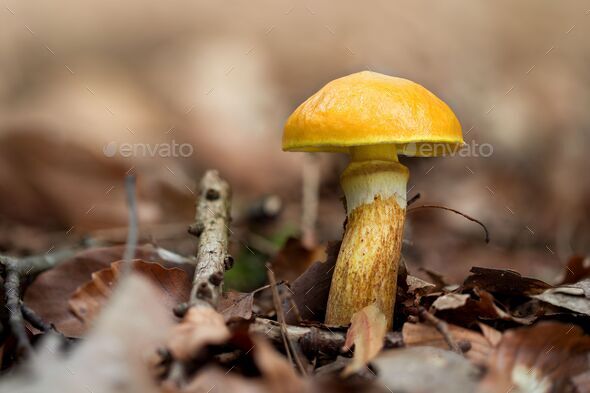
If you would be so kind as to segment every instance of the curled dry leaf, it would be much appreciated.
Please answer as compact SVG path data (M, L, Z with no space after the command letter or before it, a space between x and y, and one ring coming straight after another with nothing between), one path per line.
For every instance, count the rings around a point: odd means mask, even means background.
M323 321L327 304L333 271L340 248L340 242L329 243L326 251L327 257L325 262L316 262L310 266L307 270L292 283L291 290L293 292L292 299L299 312L302 319L312 321ZM297 316L293 306L288 300L283 303L283 308L285 312L285 319L288 324L293 324L298 322Z
M419 278L408 274L406 277L406 281L408 288L408 292L415 295L417 297L425 295L431 293L437 289L436 285L428 282Z
M222 314L226 322L242 319L247 320L251 319L253 310L254 293L243 293L232 291L224 293L217 307L218 311Z
M569 284L547 289L542 294L534 295L532 297L555 306L564 308L581 314L590 315L590 279L586 279L573 284Z
M524 277L520 273L510 270L494 269L478 267L472 267L470 271L472 274L464 281L463 286L466 289L478 288L489 292L510 295L532 295L541 293L552 286L540 280Z
M278 280L293 281L309 268L314 262L324 260L326 251L326 246L322 245L310 248L306 246L302 243L301 239L289 237L282 248L271 261L271 264Z
M529 314L521 317L517 317L511 314L510 311L498 305L493 295L485 290L477 289L473 289L477 298L473 298L468 295L458 295L461 297L453 296L441 304L448 307L438 309L437 315L446 320L464 326L469 326L473 323L481 320L500 321L504 321L527 325L533 322L538 317L536 313ZM445 298L450 295L444 295L443 298ZM460 304L464 299L464 305Z
M27 289L24 296L24 302L40 316L45 322L54 324L57 328L67 336L74 337L81 337L86 330L85 324L69 311L69 300L76 289L92 279L92 273L110 267L111 263L122 259L125 247L119 246L87 249L78 253L70 260L66 261L51 269L39 275ZM136 258L146 261L165 263L164 259L158 254L157 249L150 245L141 245L136 250Z
M354 353L352 362L343 370L343 375L349 375L359 371L365 367L379 353L382 348L387 328L387 321L385 316L375 303L366 307L354 314L351 320L351 325L347 333L345 344L345 348L350 350L354 344Z
M441 333L434 327L424 324L405 323L402 330L403 338L405 345L409 347L420 346L430 346L449 350L449 346ZM457 343L466 342L470 343L470 348L465 354L470 360L477 364L484 364L492 350L492 345L484 336L474 331L457 326L448 324L449 331Z
M212 308L203 306L192 307L188 310L183 319L173 330L168 343L168 347L174 358L183 361L187 361L195 357L201 349L208 345L220 345L227 341L231 335L225 323L224 317Z
M454 309L464 306L469 298L469 294L462 294L450 293L439 297L433 302L432 307L437 310L441 310Z
M92 273L92 280L84 284L77 289L69 300L70 310L82 321L89 326L109 299L114 286L119 280L125 265L125 261L116 261L108 268ZM135 259L132 263L132 270L154 283L158 289L162 303L171 311L176 305L186 300L190 292L190 279L183 270L176 268L167 269L156 263L147 262Z
M533 326L516 329L505 332L498 346L491 355L487 365L489 370L481 384L482 392L504 392L512 387L515 391L530 392L554 392L571 391L575 377L579 381L584 378L579 376L590 369L590 337L583 335L582 329L575 325L552 322L542 322Z

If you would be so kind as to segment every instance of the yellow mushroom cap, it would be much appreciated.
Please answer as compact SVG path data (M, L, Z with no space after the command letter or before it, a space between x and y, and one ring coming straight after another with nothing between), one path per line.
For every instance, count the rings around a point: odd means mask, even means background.
M399 154L410 156L435 156L460 146L463 142L461 126L453 111L441 100L421 85L408 80L367 71L363 71L331 81L297 108L287 121L283 136L283 151L310 151L349 152L350 147L383 144L395 144Z

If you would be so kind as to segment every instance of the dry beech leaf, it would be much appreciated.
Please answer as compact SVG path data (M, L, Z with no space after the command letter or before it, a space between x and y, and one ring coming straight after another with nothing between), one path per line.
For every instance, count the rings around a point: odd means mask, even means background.
M417 277L408 274L406 277L406 281L408 288L408 292L417 296L422 296L426 294L430 293L437 289L436 285L428 282Z
M491 355L487 363L488 372L481 384L482 392L504 392L511 388L515 391L530 392L555 392L570 391L577 377L578 383L585 378L580 375L590 370L590 337L584 335L582 329L575 325L556 322L541 322L533 326L515 329L505 332L498 346Z
M385 316L375 303L364 308L353 315L351 321L351 325L348 330L345 343L345 348L351 349L354 344L354 353L352 362L343 370L343 375L348 376L361 370L382 350L385 335L387 330L387 321Z
M456 309L465 305L470 296L469 294L462 294L450 293L439 297L433 302L432 307L438 310Z
M573 284L569 284L549 289L540 294L532 296L534 298L555 306L561 307L581 314L590 315L590 279L586 279Z
M532 295L541 293L552 286L540 280L524 277L520 273L510 270L494 269L478 267L472 267L470 271L472 274L463 282L463 287L467 289L475 288L484 290L489 292L510 295Z
M443 393L474 392L477 385L478 371L476 367L463 357L451 351L430 347L413 347L383 351L372 363L377 371L377 379L384 387L383 392L402 392L413 393L432 392Z
M274 257L271 262L273 269L276 273L276 277L280 280L293 281L298 277L316 261L320 261L325 259L326 245L321 245L311 248L306 247L299 238L289 237L281 249Z
M92 279L92 273L110 267L111 263L122 259L125 247L120 245L111 247L102 247L85 250L78 253L71 259L39 275L27 289L24 296L24 302L40 316L44 321L54 324L59 331L70 337L81 337L86 330L85 324L70 312L68 301L77 288ZM136 248L136 258L152 262L165 263L155 247L149 245L142 245Z
M436 315L447 321L464 326L468 326L475 322L482 320L498 320L514 322L524 325L528 325L537 319L537 314L532 314L521 317L516 317L496 304L496 300L492 294L482 289L474 289L475 294L480 298L476 299L469 297L465 298L465 304L458 306L459 302L455 302L455 308L451 307L440 310L438 310Z
M305 272L294 281L290 287L293 294L291 298L299 311L302 319L312 321L323 321L329 294L329 290L331 283L332 275L339 251L340 247L340 242L329 243L326 252L327 256L325 262L316 262L309 267ZM291 324L298 323L296 312L293 309L293 304L286 300L282 305L285 313L286 323Z
M444 338L436 328L429 325L423 324L405 323L402 328L403 340L406 346L410 347L417 346L430 346L445 349L450 349ZM481 334L455 325L448 324L449 330L456 342L465 341L470 342L471 348L465 354L470 360L477 364L484 364L492 350L492 346L488 340Z
M92 273L92 280L84 284L77 289L69 300L70 310L87 325L91 324L111 295L113 288L118 281L125 266L125 261L116 261L108 268ZM170 311L178 304L186 300L190 293L190 280L185 271L175 268L168 269L156 263L147 262L140 260L132 260L132 267L133 271L145 277L157 286L162 302Z
M499 343L502 337L502 332L499 331L483 323L479 322L478 325L480 328L484 337L486 338L492 347L496 347Z
M203 306L192 307L188 310L183 319L173 330L168 343L168 347L175 359L186 361L191 359L204 347L208 345L220 345L227 341L230 337L230 332L227 327L223 316L212 308Z
M224 293L217 307L218 311L223 315L226 322L242 319L247 320L252 319L252 314L254 297L254 293L243 293L232 291Z

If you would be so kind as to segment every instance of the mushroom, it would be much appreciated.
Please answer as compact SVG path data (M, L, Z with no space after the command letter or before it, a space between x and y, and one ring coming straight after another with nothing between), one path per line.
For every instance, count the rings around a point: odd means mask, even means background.
M347 222L331 285L325 321L329 325L344 325L349 323L354 313L375 302L385 315L390 327L393 321L398 269L406 209L406 192L409 170L398 162L398 155L415 156L440 156L460 146L463 142L460 123L450 108L432 93L420 85L405 79L365 71L346 76L330 82L299 106L286 122L282 142L284 151L325 152L349 153L351 160L339 179L346 198Z

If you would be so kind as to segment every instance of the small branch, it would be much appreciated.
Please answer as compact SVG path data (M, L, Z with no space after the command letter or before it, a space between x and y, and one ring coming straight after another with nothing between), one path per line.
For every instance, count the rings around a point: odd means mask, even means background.
M485 243L489 243L490 239L489 236L489 232L486 226L480 221L466 214L454 209L448 207L437 205L421 205L407 210L407 213L423 209L431 208L444 210L452 212L480 225L483 229L485 233Z
M52 325L45 322L37 313L22 302L20 304L21 310L24 320L28 322L31 326L40 331L45 333L53 329Z
M17 341L17 350L19 355L23 356L27 356L31 353L32 349L26 330L24 322L31 313L28 313L29 309L24 310L20 297L21 297L20 291L22 282L33 278L42 272L50 269L69 259L76 254L76 250L68 249L51 253L19 259L4 256L0 256L0 261L1 273L5 277L3 287L7 309L9 310L9 326Z
M189 303L191 305L208 305L215 308L222 293L224 271L232 266L233 260L228 254L231 195L230 185L220 177L217 171L208 170L200 181L200 192L198 200L195 221L189 228L189 232L199 238L196 260L196 266Z
M309 155L304 158L302 178L302 210L301 223L302 243L307 247L313 247L316 243L316 226L319 202L320 172L319 164L316 158Z
M5 278L4 285L6 305L9 311L9 325L13 334L17 341L17 352L19 356L28 357L32 351L32 347L29 340L24 323L23 313L21 309L20 292L21 279L18 267L18 262L11 258L6 258L3 262L5 270Z
M282 339L284 344L286 353L290 363L295 363L303 375L307 375L307 371L298 355L298 349L289 337L288 335L284 312L281 304L282 304L278 290L275 275L271 268L267 265L268 276L271 287L274 306L280 326Z
M425 321L429 323L437 329L442 335L452 351L461 355L463 355L463 352L460 347L454 339L448 327L447 323L441 320L429 312L424 308L420 306L419 313L420 317Z
M342 349L346 340L346 332L338 330L318 327L306 327L290 325L283 325L275 321L263 318L256 318L249 328L250 332L264 335L273 342L278 345L283 342L283 330L291 341L298 343L301 347L304 353L311 357L321 353L328 355L337 355L342 354ZM388 332L384 340L384 348L394 348L403 346L403 341L401 333L397 332Z
M407 201L407 207L408 207L413 204L420 199L421 195L422 194L418 193L415 195Z

